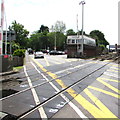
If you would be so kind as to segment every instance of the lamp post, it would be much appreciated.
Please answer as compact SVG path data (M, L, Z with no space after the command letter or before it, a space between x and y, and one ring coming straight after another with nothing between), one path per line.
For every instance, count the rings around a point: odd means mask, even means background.
M78 4L81 5L82 3L82 42L81 47L82 55L83 57L83 46L84 42L83 31L84 19L84 7L85 1L82 1Z
M56 30L55 33L55 42L54 45L55 43L54 49L56 52Z

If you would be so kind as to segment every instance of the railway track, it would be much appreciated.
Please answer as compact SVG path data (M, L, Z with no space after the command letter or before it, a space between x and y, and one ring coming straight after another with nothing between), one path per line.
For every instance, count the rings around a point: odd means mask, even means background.
M57 88L56 87L57 92L56 90L57 93L45 100L39 104L30 109L22 114L16 117L15 118L15 119L19 119L23 118L32 112L36 110L45 104L54 99L58 96L64 93L71 88L77 85L77 84L81 84L79 83L84 80L84 79L88 77L99 70L108 65L110 63L107 63L105 64L91 72L85 76L81 78L72 84L68 86L67 85L64 89L60 90ZM54 79L48 80L40 84L32 86L32 88L28 88L14 94L7 97L1 99L1 101L8 99L11 97L18 95L33 88L35 88L39 86L45 85L46 83L50 83L56 80L57 79L61 79L66 76L74 74L74 73L86 68L91 66L94 64L91 64L87 63L87 64L85 65L90 65L83 68L80 68L84 65L82 63L79 67L76 68L78 69L72 72L70 72L62 76L57 77ZM45 73L46 74L48 71L44 72L41 73L41 71L40 73L36 66L33 65L38 73L43 75L43 77ZM74 69L74 67L72 68L71 66L71 69ZM29 77L31 76L27 76L25 77ZM71 101L69 100L67 99L67 101ZM50 75L47 75L47 76L46 77Z
M66 74L61 76L57 76L55 79L51 79L48 81L43 82L39 84L33 86L33 88L35 88L39 86L41 86L47 83L55 81L57 79L61 79L66 76L71 75L74 73L79 71L80 70L87 68L91 66L92 66L94 65L90 63L92 62L89 63L85 64L87 63L83 64L82 64L78 66L76 66L77 69L78 67L78 69L72 72L70 72ZM19 94L29 90L32 88L28 88L26 89L25 89L14 94L8 96L0 99L0 100L4 100ZM27 77L31 77L32 75L32 77L38 75L38 74L42 75L40 74L45 74L46 77L50 76L46 73L50 71L42 72L41 71L35 74L29 75L24 77L20 77L20 79L27 78ZM29 82L26 80L21 83L23 84ZM84 68L80 68L84 65L88 65L86 64L91 64L88 66L84 66ZM102 68L107 65L111 63L107 63L102 67L100 68ZM70 67L72 68L66 69L69 70L76 68L74 67ZM30 69L28 70L32 70L34 69ZM66 71L65 69L63 72ZM26 72L28 71L27 69ZM33 80L32 82L34 82ZM99 71L99 68L98 69Z

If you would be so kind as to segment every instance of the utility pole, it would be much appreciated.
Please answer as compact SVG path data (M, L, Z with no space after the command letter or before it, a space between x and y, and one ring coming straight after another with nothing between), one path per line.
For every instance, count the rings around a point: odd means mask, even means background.
M84 40L83 33L84 21L84 7L85 1L82 1L78 4L81 5L82 3L82 44L81 45L82 55L83 57L83 50Z
M77 37L78 39L76 39L77 49L77 58L79 55L79 50L78 52L79 47L78 49L79 46L78 45L79 43L78 42L79 37L78 24L78 13L76 17L77 27Z
M55 44L54 49L56 52L56 30L55 33Z
M12 38L12 31L10 25L9 27L9 35L10 47L10 54L12 54L12 46L11 42Z

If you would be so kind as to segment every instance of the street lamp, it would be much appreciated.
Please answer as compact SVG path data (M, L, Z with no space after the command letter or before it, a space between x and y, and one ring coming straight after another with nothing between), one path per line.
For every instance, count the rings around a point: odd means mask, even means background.
M83 26L84 22L83 24L84 20L84 7L85 1L82 1L78 4L81 5L82 3L82 42L81 47L82 55L83 57L83 46L84 42L83 33Z

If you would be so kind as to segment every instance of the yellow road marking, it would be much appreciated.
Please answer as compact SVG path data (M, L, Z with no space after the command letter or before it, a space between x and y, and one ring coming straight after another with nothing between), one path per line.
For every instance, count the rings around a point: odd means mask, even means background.
M119 83L120 81L111 79L99 77L99 79L103 80L112 81L110 82L115 82Z
M111 65L119 68L120 68L120 67L117 63L117 65Z
M107 71L117 72L118 74L118 71L109 69Z
M117 93L119 93L120 95L120 90L119 90L111 85L103 81L99 78L96 79L103 84Z
M66 90L80 105L83 106L84 110L85 109L90 113L96 118L117 118L106 106L99 101L98 103L94 103L97 104L99 108L96 107L96 106L92 104L88 101L81 95L76 93L76 91L75 91L71 88L67 90ZM62 80L58 79L57 80L57 75L53 74L54 73L49 72L45 69L44 69L42 65L41 66L39 62L38 64L38 62L34 60L37 65L45 72L46 70L46 73L54 79L56 79L56 82L63 88L64 88L68 87L64 84ZM92 94L91 96L93 96L95 98ZM85 92L87 93L86 90ZM93 99L92 97L91 99ZM100 108L102 109L99 109Z
M100 114L101 118L116 118L116 117L104 104L96 97L86 88L84 91L93 102L97 105L99 109L97 110L96 108L97 111L95 112L97 112L96 116L98 119L99 116L97 114ZM94 110L95 110L95 109L94 108Z
M98 91L104 93L108 95L110 95L117 98L120 98L120 95L114 93L104 90L102 90L102 89L91 86L88 86L88 88Z
M120 70L119 68L111 67L111 68L116 70Z
M45 62L46 60L47 66L51 66L50 65L47 59L46 58L45 56L44 58Z

